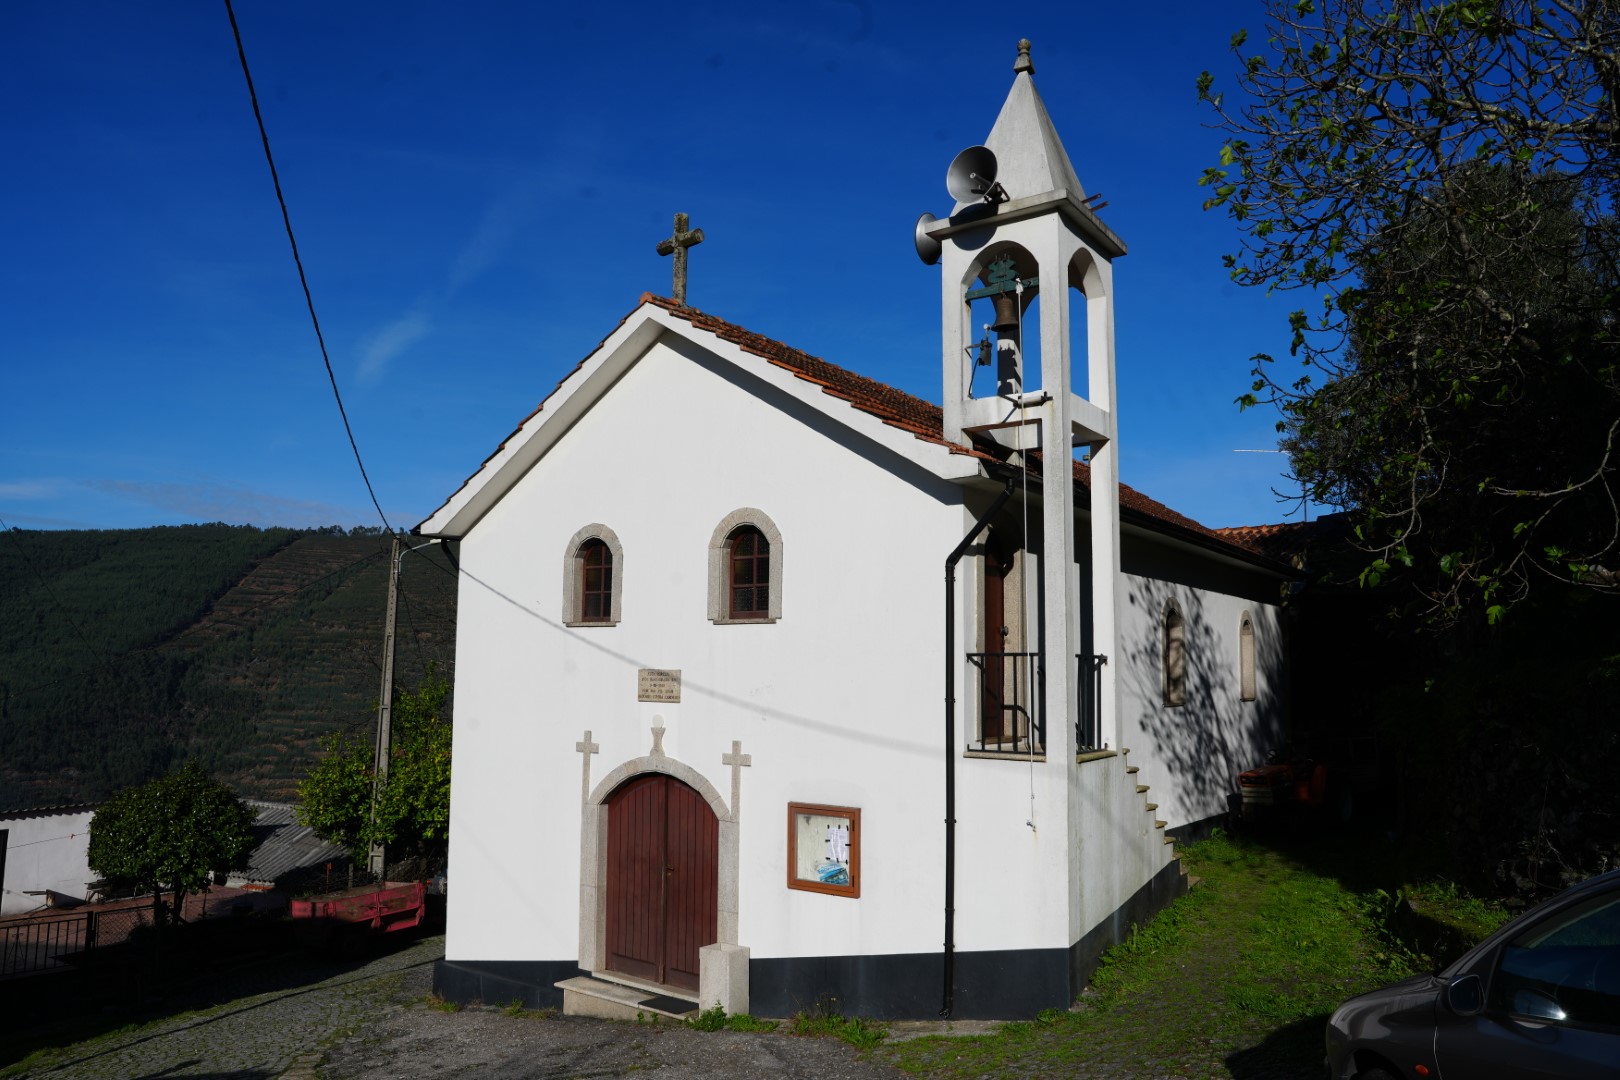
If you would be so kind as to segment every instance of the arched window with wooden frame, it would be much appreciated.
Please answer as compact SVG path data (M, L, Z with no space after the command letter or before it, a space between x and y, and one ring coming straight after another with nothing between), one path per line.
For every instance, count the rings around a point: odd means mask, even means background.
M616 534L605 525L594 523L579 530L570 539L565 550L562 618L565 625L577 627L614 626L621 617L623 551Z
M1164 702L1166 706L1183 706L1186 702L1187 680L1187 662L1185 632L1185 622L1177 604L1173 600L1166 604L1164 619Z
M1241 616L1239 630L1240 688L1240 701L1251 702L1257 700L1257 689L1255 636L1253 622L1250 612L1244 611Z
M751 525L742 525L732 532L727 543L728 581L728 617L739 621L769 618L769 581L770 545L759 529Z
M612 621L612 588L614 573L612 553L601 539L593 537L582 544L578 560L580 575L580 621L597 623Z
M721 521L712 534L709 551L709 619L718 624L750 624L773 623L782 616L783 546L781 534L769 517L757 509L744 508L733 512Z

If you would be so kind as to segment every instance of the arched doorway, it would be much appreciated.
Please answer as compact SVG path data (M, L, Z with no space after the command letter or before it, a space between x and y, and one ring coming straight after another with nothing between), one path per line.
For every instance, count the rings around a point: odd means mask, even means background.
M634 776L618 787L608 799L605 925L607 969L627 975L694 991L699 986L699 949L718 940L718 820L703 796L692 787L665 773Z

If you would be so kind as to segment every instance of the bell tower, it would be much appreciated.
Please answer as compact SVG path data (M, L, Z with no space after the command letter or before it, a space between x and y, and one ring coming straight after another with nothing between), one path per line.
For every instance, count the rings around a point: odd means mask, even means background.
M914 231L919 257L942 268L943 413L946 437L967 446L980 437L1005 446L1019 465L1031 452L1040 454L1042 645L1048 758L1073 757L1083 682L1096 678L1099 729L1088 741L1117 747L1115 663L1103 663L1096 673L1080 671L1082 614L1076 550L1074 456L1077 449L1088 456L1092 652L1116 660L1119 520L1112 260L1127 253L1123 242L1097 217L1098 197L1087 198L1034 83L1029 40L1022 40L1013 69L1016 77L985 144L959 153L947 175L947 188L956 203L946 220L923 214Z

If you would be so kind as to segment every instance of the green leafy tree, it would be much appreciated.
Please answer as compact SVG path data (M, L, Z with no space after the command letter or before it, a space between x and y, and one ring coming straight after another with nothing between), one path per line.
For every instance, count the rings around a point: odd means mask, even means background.
M323 754L298 787L300 803L296 811L297 819L327 841L340 844L357 857L369 847L368 830L372 797L373 753L370 741L336 731L323 741Z
M337 733L325 742L325 754L299 786L298 818L324 839L344 845L358 860L374 842L386 845L397 854L432 856L443 852L448 834L452 726L446 713L451 684L431 669L416 690L397 693L392 710L393 745L386 779L378 788L373 814L374 751L370 741Z
M1312 294L1319 307L1292 313L1294 370L1262 354L1241 405L1275 404L1295 472L1315 499L1354 510L1369 583L1396 576L1412 586L1430 615L1447 622L1475 610L1494 622L1538 580L1554 579L1605 593L1620 591L1620 493L1616 492L1615 450L1620 433L1620 229L1617 225L1616 101L1620 94L1620 4L1600 0L1264 0L1265 34L1234 36L1239 94L1229 101L1206 72L1198 85L1229 138L1202 181L1243 232L1241 250L1226 259L1237 283Z
M169 915L174 923L180 922L185 897L206 887L215 872L246 868L248 857L256 844L252 829L257 814L225 785L210 778L196 762L188 762L175 772L117 793L97 810L91 821L88 860L91 870L105 878L127 882L152 893L160 924L164 893L170 894Z

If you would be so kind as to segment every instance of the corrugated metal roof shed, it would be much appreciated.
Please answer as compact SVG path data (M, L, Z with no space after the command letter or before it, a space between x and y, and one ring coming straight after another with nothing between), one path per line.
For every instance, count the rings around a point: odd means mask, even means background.
M258 817L253 829L260 842L250 855L248 870L230 874L228 885L246 884L272 885L305 872L323 871L328 861L336 867L348 865L348 854L341 846L319 839L311 828L298 823L292 805L244 800L257 811Z
M99 809L99 803L67 803L48 806L4 809L0 809L0 821L14 820L72 814Z

